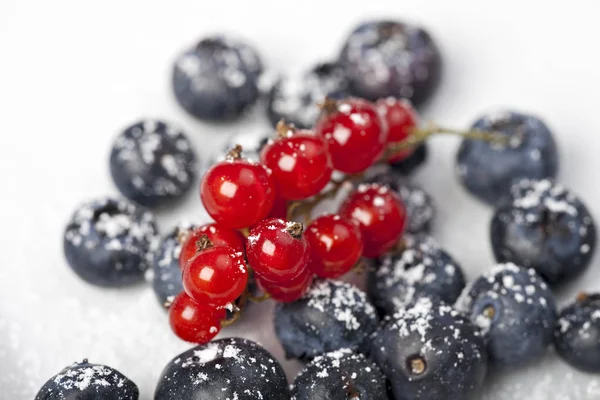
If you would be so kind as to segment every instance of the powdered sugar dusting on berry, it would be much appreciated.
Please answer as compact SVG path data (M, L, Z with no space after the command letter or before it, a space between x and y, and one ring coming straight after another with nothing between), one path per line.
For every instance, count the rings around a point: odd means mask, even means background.
M155 120L142 120L124 130L115 140L111 156L111 162L115 169L112 174L119 174L115 178L119 185L124 185L123 181L128 178L130 183L138 191L140 196L179 196L190 187L196 173L196 157L188 140L182 131L164 122Z
M159 387L163 384L168 387L175 384L178 388L188 385L195 387L193 393L205 393L196 391L206 387L210 394L223 392L223 397L231 400L241 398L240 394L244 392L243 398L261 399L266 398L273 394L272 390L286 390L285 376L281 367L269 353L257 344L246 339L236 338L227 338L214 341L187 351L182 354L168 365ZM239 374L231 374L232 371L239 371Z
M67 391L72 394L73 390L88 393L92 391L96 393L102 393L98 388L120 388L126 391L133 387L131 381L125 389L127 378L117 371L104 365L89 364L86 359L83 363L76 363L66 368L51 379L57 389L51 389L53 396L57 396L61 398L66 394L62 391Z
M577 208L573 203L573 198L571 193L562 186L547 179L535 181L533 180L523 180L514 186L511 190L513 198L513 207L519 210L526 210L542 206L550 212L559 214L565 213L575 217L577 214Z
M366 380L370 383L380 383L383 388L384 379L377 365L360 353L356 353L347 347L315 357L298 375L292 387L292 393L296 385L304 387L308 385L317 392L319 387L323 386L329 388L333 385L339 385L345 388L350 384L357 386L364 386Z
M333 305L333 315L335 319L343 324L346 330L359 330L361 326L355 314L359 308L361 313L365 313L372 318L376 319L375 309L368 301L365 293L354 286L346 283L335 281L320 280L314 283L304 296L308 301L307 305L320 311L325 313Z
M327 95L346 90L347 84L344 73L336 66L332 64L322 64L300 76L290 76L279 81L272 90L270 100L270 108L277 118L283 118L287 121L298 125L304 129L314 125L321 111L317 104L323 102Z
M144 210L125 200L105 198L101 198L84 204L77 209L67 227L64 238L71 244L76 247L84 246L88 249L101 247L111 251L125 250L140 255L143 260L149 256L148 250L154 250L158 242L157 230L153 215L149 212Z
M431 291L434 291L444 298L448 296L457 296L463 285L462 273L459 266L443 251L431 237L421 236L405 235L403 241L403 250L396 253L388 253L380 258L379 266L374 273L373 284L377 293L369 293L376 299L387 296L397 306L410 303L416 295L432 295ZM454 301L455 297L451 297L446 301ZM381 299L385 303L387 299Z

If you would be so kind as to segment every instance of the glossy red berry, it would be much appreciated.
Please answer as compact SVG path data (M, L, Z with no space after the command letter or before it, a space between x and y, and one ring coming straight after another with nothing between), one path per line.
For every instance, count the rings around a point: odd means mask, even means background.
M404 99L399 99L390 97L385 99L380 99L377 103L377 107L380 113L387 123L388 129L387 144L405 141L410 135L412 130L417 126L419 118L417 112L413 108L410 102ZM414 152L414 149L404 149L393 154L387 159L391 162L396 162L404 160Z
M270 294L272 299L281 302L292 302L297 300L303 296L311 285L313 280L313 274L308 270L306 270L298 276L283 284L274 283L257 278L258 283L262 287L264 291Z
M341 276L348 272L358 261L362 255L363 249L363 245L360 232L358 225L354 222L336 215L326 215L318 218L311 223L306 230L305 236L310 245L311 253L311 259L309 263L309 268L314 273L320 277L327 278L336 278Z
M253 225L267 216L272 208L275 196L275 183L265 166L238 159L217 163L205 174L201 186L201 198L207 212L217 223L230 228L239 228L248 227Z
M285 219L287 216L287 209L288 203L285 199L278 195L276 195L272 208L269 214L268 213L268 218L276 218Z
M382 155L386 147L387 129L385 122L377 110L374 104L362 99L349 99L337 102L327 101L323 115L317 123L315 129L317 135L324 139L331 154L334 169L346 173L360 173L376 162Z
M197 303L184 292L176 296L169 309L169 320L171 328L178 337L185 341L193 343L203 344L208 342L212 339L220 332L221 328L220 322L227 317L225 308L217 308L202 304Z
M265 281L284 284L306 271L310 253L309 246L303 233L302 225L298 223L287 222L281 219L266 219L253 227L247 240L246 251L248 261L256 276Z
M183 286L188 295L196 301L202 304L208 304L216 306L223 306L236 300L242 293L247 285L248 277L248 271L243 257L243 253L225 246L210 247L201 251L188 262L183 274Z
M302 131L295 131L289 127L290 136L278 138L267 145L263 150L261 156L261 161L272 171L272 175L276 183L278 195L289 200L300 200L316 195L329 183L333 169L330 155L323 140L315 136L312 132Z
M363 184L354 192L348 198L342 205L339 213L342 217L352 219L359 224L363 242L363 256L371 258L378 257L393 247L403 234L406 222L406 210L401 200L391 191L387 187L375 184Z
M198 242L204 234L214 247L223 246L228 246L239 252L245 252L245 238L240 232L234 229L224 227L216 223L203 225L188 232L183 243L179 259L180 268L183 270L191 258L193 258L198 252Z

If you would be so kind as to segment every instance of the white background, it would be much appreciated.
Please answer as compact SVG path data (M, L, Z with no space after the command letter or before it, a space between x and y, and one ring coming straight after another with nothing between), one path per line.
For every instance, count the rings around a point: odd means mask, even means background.
M108 172L108 154L112 138L123 127L141 116L158 117L177 122L188 132L199 153L206 156L228 133L267 125L261 109L234 125L217 126L199 123L184 113L172 99L169 76L172 61L178 52L206 33L235 32L257 46L268 66L291 72L336 56L342 40L354 24L368 17L392 17L417 22L428 28L437 40L445 61L443 83L424 116L454 127L465 127L480 113L503 106L540 114L555 131L561 155L560 179L582 197L600 222L600 156L600 72L598 51L600 4L597 0L484 2L475 0L405 1L204 1L117 1L93 2L70 0L0 0L0 169L2 176L0 226L0 399L31 399L45 380L68 364L85 357L120 369L140 386L142 399L150 399L160 371L172 357L190 346L174 338L149 286L123 290L104 290L84 284L68 268L62 256L62 229L77 203L95 196L116 193ZM457 141L453 138L434 139L430 163L415 178L438 200L439 212L433 235L462 263L470 279L492 263L487 233L491 210L467 195L455 181L453 166ZM600 399L600 379L575 372L550 354L546 360L527 369L493 376L483 399ZM253 310L240 327L282 359L282 351L272 338L270 306ZM207 218L194 190L179 208L158 214L163 233L181 218L202 222ZM562 305L580 289L600 289L600 257L582 278L559 294ZM298 369L296 362L285 363L291 377Z

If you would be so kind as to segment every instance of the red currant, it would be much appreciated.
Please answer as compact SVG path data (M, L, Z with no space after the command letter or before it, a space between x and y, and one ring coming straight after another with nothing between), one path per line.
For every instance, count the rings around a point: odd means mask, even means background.
M175 334L184 341L201 344L207 343L219 333L221 329L220 321L226 318L226 310L223 308L217 308L202 304L197 303L184 292L176 296L169 309L169 319L170 325Z
M309 263L309 267L317 276L325 278L336 278L341 276L348 272L358 261L362 255L363 249L363 245L359 228L355 222L342 218L337 215L326 215L318 218L311 223L308 227L305 234L306 238L309 243L311 251L311 259Z
M353 98L338 102L327 100L323 115L317 123L315 128L316 134L324 139L331 154L334 169L346 173L357 173L362 172L378 160L385 150L387 135L387 128L385 122L373 104L365 100Z
M248 261L257 276L264 280L276 283L284 283L296 277L306 270L310 254L309 246L302 232L302 225L298 223L287 222L281 219L265 219L251 229L247 242L246 249Z
M306 270L296 277L285 283L285 285L271 282L257 278L258 283L266 292L270 294L273 299L280 302L292 302L297 300L304 295L313 282L313 276L312 272Z
M382 99L377 102L377 108L387 123L388 129L388 135L387 140L388 144L400 142L405 140L410 136L411 132L418 124L418 115L408 100L402 99L398 99L390 97L386 99ZM404 149L392 154L387 160L391 162L396 162L404 160L414 152L414 149Z
M275 183L270 173L264 166L239 159L217 163L205 174L201 186L201 199L208 213L217 223L230 228L239 228L248 227L253 225L267 216L272 208L275 196Z
M364 246L363 255L370 258L378 257L394 246L404 232L406 220L406 210L399 197L391 191L387 187L375 184L368 185L363 184L341 205L340 216L356 221L359 225Z
M245 252L245 238L239 231L229 228L225 228L219 224L211 223L196 228L189 231L182 246L179 261L180 268L183 270L187 264L198 252L198 240L205 234L214 247L223 246L228 246L239 252Z
M269 214L268 213L268 218L278 218L285 219L287 215L287 208L288 204L286 200L277 194L275 198L273 206Z
M183 286L188 295L201 304L208 304L216 306L223 306L236 300L243 292L246 287L248 279L248 271L243 257L243 253L226 246L210 247L201 251L188 262L183 274Z
M317 137L313 133L304 131L294 131L290 128L291 136L277 139L266 146L262 151L261 160L271 171L277 186L277 191L283 198L291 200L298 200L313 196L320 192L330 180L333 169L330 155L323 140Z

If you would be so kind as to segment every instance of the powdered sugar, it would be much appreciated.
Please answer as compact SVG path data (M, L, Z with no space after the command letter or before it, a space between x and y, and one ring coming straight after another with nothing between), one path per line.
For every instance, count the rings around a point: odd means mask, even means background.
M111 155L111 170L116 183L125 193L135 189L135 197L140 196L139 201L143 204L144 197L150 197L179 196L189 188L196 173L196 157L188 140L182 131L167 123L156 120L147 119L138 122L124 130L115 140Z
M103 198L83 204L74 214L65 233L65 239L76 247L84 245L88 249L103 247L108 250L120 250L125 249L132 252L141 253L146 257L146 250L156 246L157 238L157 232L153 215L124 200L116 199Z
M335 319L343 324L346 330L359 330L361 326L355 314L359 308L361 313L365 313L375 319L375 310L366 298L366 294L354 286L343 282L321 280L314 283L304 296L308 301L308 306L323 312L333 307L333 315Z
M523 180L512 188L513 200L512 206L517 209L526 210L542 206L552 213L566 213L573 216L577 215L577 209L573 204L573 199L571 194L562 186L547 179L537 181Z

